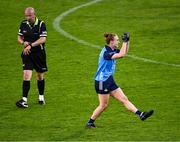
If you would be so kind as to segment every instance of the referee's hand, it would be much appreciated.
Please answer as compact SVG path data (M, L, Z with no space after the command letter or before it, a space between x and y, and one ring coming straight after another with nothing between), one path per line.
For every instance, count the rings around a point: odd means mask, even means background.
M30 52L31 46L29 45L25 47L23 51L24 56L25 55L29 55L31 51Z
M28 46L29 44L30 43L26 41L24 42L23 43L24 48Z

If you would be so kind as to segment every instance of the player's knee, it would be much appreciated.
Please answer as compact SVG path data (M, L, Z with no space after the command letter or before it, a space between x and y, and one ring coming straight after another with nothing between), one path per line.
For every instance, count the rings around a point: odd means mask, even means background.
M108 103L104 103L100 105L101 109L103 109L103 110L107 108L108 107Z

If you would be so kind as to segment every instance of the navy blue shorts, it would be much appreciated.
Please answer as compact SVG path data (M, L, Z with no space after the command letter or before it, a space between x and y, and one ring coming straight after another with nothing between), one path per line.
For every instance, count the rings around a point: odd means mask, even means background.
M117 90L115 89L119 88L117 84L115 82L113 78L113 76L110 76L107 80L103 82L101 81L96 81L95 79L95 89L98 95L99 94L108 94L112 91Z

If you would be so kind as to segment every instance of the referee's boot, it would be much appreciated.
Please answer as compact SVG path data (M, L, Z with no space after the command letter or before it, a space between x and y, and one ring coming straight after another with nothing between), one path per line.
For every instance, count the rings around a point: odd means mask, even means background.
M94 123L87 123L86 126L86 128L97 128Z
M45 100L44 95L39 95L39 98L38 103L41 105L45 105Z
M45 105L45 100L40 100L37 102L41 105Z
M16 102L16 106L20 108L28 108L28 106L27 102L22 99L20 99L20 100Z
M140 119L143 121L147 119L149 117L154 113L154 110L151 110L147 112L143 112L141 116L140 114Z

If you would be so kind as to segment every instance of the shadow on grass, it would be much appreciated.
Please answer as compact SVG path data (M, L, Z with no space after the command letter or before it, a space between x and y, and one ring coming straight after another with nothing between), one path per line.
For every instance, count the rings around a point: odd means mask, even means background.
M87 138L83 137L87 134L85 133L90 130L91 129L89 129L84 126L85 127L82 127L78 130L76 130L72 133L70 133L72 134L64 137L62 137L57 140L64 141L70 141L79 140L84 138L84 140Z
M70 135L63 138L61 139L64 140L66 141L67 140L75 140L81 136L82 134L83 136L85 132L85 128L83 129L81 129L76 131Z
M4 118L3 117L8 115L13 112L17 111L19 109L15 106L13 107L5 109L7 110L0 111L0 118Z

